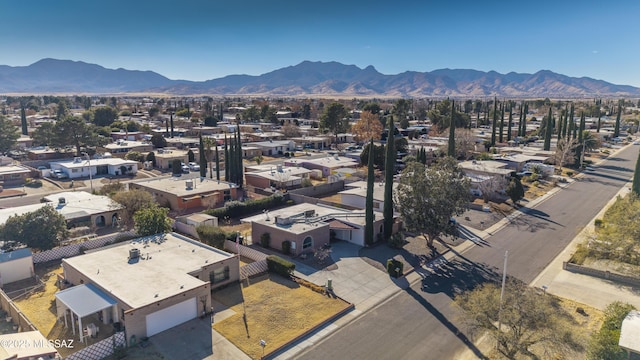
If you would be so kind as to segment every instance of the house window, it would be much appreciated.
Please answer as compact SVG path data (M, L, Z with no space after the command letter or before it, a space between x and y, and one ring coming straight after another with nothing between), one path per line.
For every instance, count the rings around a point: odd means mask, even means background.
M11 179L19 179L21 178L21 174L11 174Z
M72 169L72 173L75 173L79 172L79 169Z
M228 280L230 277L230 271L229 266L224 266L226 267L222 268L215 269L209 273L210 281L213 284L219 283Z
M303 249L311 248L313 245L313 241L311 237L309 236L307 236L303 241Z

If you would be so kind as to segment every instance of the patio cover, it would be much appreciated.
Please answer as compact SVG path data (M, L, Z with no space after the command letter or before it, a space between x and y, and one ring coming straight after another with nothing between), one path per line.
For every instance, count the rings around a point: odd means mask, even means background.
M82 324L82 318L101 311L105 309L112 308L117 302L92 284L83 284L60 291L55 294L56 300L60 302L79 318L79 329L80 341L83 341ZM66 324L66 309L65 311L65 326ZM75 328L71 327L75 332Z

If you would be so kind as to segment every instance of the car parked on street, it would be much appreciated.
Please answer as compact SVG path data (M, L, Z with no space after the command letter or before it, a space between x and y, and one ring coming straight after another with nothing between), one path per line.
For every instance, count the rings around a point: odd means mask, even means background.
M199 171L200 169L200 165L195 162L189 162L188 164L188 168L192 171Z

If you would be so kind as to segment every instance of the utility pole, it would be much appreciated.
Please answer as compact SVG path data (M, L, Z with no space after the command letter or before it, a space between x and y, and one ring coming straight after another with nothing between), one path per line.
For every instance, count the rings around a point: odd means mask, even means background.
M501 313L503 305L503 300L505 288L507 269L508 253L508 249L506 252L505 250L504 261L503 271L502 284L500 298L499 310L498 317L498 331L502 332L501 327L502 323L501 318Z

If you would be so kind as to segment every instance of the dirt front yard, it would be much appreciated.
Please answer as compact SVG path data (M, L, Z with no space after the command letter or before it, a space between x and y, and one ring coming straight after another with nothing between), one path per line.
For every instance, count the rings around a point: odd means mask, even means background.
M277 275L271 275L251 281L251 285L242 287L238 284L230 286L213 294L213 298L231 308L236 314L215 324L213 328L240 349L254 359L259 359L262 355L263 349L259 344L260 340L266 341L265 354L287 343L317 325L349 307L348 303L342 300L328 297Z

